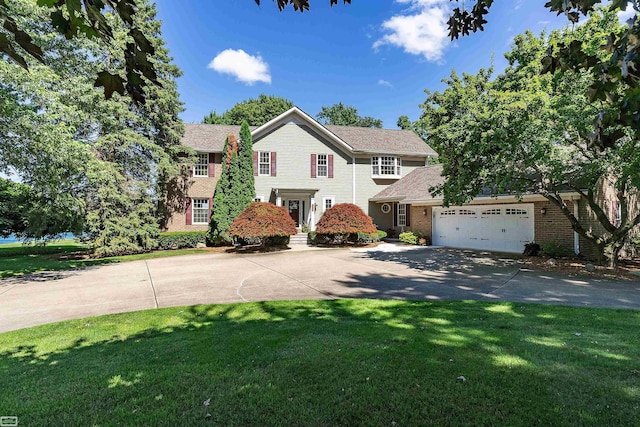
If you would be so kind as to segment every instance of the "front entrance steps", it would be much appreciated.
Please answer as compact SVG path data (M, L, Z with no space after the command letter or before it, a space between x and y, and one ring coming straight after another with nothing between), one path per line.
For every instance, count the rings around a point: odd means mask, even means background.
M300 232L295 235L290 236L290 240L289 245L307 245L308 233L307 233Z

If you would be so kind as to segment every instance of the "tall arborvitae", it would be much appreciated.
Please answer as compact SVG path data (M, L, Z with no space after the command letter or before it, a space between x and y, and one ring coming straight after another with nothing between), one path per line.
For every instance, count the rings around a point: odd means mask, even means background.
M243 206L243 210L255 199L255 184L253 158L253 148L251 132L246 119L242 124L240 132L240 147L239 151L240 161L240 176L237 183L242 186L241 187L239 204Z
M230 135L225 141L223 151L224 155L221 166L221 175L217 182L213 198L213 203L210 220L208 240L215 245L220 245L225 244L229 240L225 234L232 221L229 221L229 214L228 197L230 177L229 168L233 154L232 153L234 136Z
M234 135L230 135L225 141L221 175L217 183L213 199L213 204L209 232L209 240L215 245L223 245L231 243L231 239L228 234L228 230L231 224L252 201L255 195L253 163L252 139L248 124L244 121L240 133L241 139L240 144Z

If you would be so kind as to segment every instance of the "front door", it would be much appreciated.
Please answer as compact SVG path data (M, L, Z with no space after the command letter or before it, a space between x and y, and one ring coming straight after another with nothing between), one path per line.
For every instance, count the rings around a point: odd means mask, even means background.
M300 201L298 200L288 200L288 210L291 217L295 222L297 228L300 224L299 220L300 212Z

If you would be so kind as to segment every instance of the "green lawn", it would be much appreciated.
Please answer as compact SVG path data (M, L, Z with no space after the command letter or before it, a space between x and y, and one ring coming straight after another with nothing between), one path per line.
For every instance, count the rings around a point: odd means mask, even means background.
M640 311L592 309L502 303L339 300L254 303L162 309L64 322L0 335L0 415L18 415L20 425L184 425L291 426L378 425L525 426L638 426L640 404Z
M158 251L140 254L94 259L82 258L88 252L86 246L71 239L51 243L45 246L22 245L21 243L5 244L0 245L0 278L16 276L43 271L52 271L63 270L94 265L171 256L175 256L208 252L197 249L187 249L167 251Z

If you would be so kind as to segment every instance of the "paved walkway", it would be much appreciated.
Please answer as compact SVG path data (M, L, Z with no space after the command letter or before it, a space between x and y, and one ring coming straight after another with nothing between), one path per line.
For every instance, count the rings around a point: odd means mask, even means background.
M372 250L333 249L316 251L294 251L260 254L218 254L196 255L138 261L0 280L0 332L63 320L113 313L172 306L291 299L374 298L428 300L470 300L529 302L583 306L640 309L640 282L595 279L584 277L569 277L545 272L522 269L517 260L474 252L433 248L404 247L382 245Z

